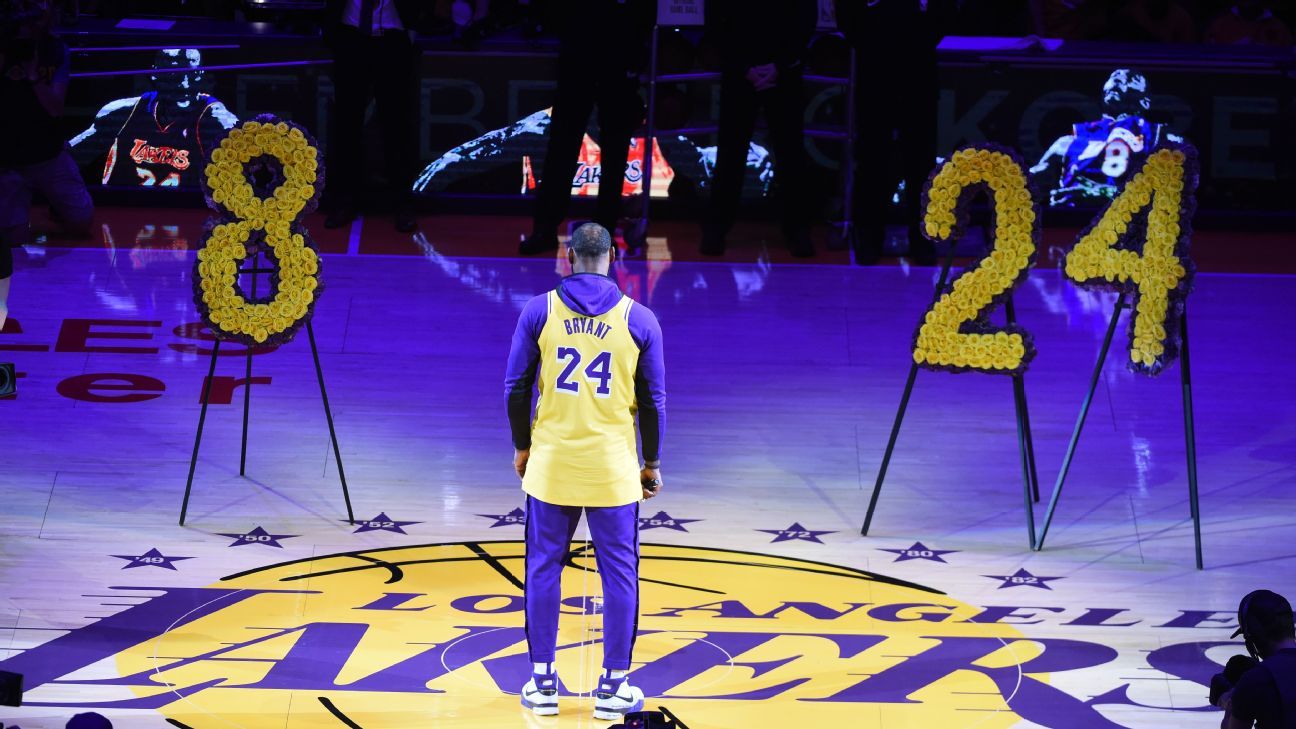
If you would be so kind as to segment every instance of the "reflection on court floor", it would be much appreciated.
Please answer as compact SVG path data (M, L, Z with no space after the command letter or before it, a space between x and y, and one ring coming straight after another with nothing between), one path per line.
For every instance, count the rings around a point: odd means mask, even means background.
M931 268L784 265L755 251L749 260L696 264L660 249L616 266L612 276L662 319L670 376L663 494L642 512L643 578L635 682L689 726L1200 727L1217 725L1204 684L1240 646L1229 640L1238 598L1259 586L1288 592L1296 525L1285 506L1296 467L1295 387L1285 372L1296 345L1279 336L1296 278L1201 274L1194 297L1194 354L1206 569L1193 570L1177 377L1137 379L1114 363L1107 370L1046 550L1032 554L1024 545L1011 387L999 378L921 374L870 537L857 536L908 364L908 348L935 278ZM358 523L347 524L309 349L303 341L254 351L246 478L238 476L247 350L222 347L186 527L176 525L212 342L193 311L190 234L159 219L150 236L116 232L109 248L30 247L20 251L0 360L17 364L19 396L0 402L6 517L0 524L0 668L26 675L27 706L0 709L3 724L50 729L92 706L122 727L441 727L592 726L590 692L601 655L598 580L582 533L563 581L561 716L548 722L524 716L515 694L528 672L521 610L522 498L515 479L500 387L508 339L521 304L562 275L560 261L467 256L471 229L448 242L433 230L388 254L342 231L321 236L326 287L314 320ZM1027 380L1043 482L1055 474L1112 302L1039 269L1018 293L1017 314L1040 348Z

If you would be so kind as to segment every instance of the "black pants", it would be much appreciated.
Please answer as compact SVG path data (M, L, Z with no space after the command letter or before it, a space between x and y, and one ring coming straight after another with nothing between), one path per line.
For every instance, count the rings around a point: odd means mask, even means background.
M13 259L10 242L4 236L0 236L0 279L10 278L13 273Z
M559 55L557 93L548 130L547 148L538 190L533 229L538 234L552 232L565 217L569 208L573 182L582 141L592 112L597 105L601 171L595 221L611 232L620 217L623 182L631 136L643 119L643 103L638 94L638 78L623 69L590 69L597 61L572 53ZM649 181L644 181L644 191L649 191Z
M853 207L858 253L879 254L882 249L888 213L897 186L892 157L897 153L905 186L905 222L911 229L917 227L921 218L921 194L927 178L935 165L937 138L937 70L934 50L909 57L883 58L859 49L857 53L855 128L855 177Z
M354 28L344 25L337 33L334 50L333 79L335 87L334 121L330 129L328 183L336 204L355 205L364 186L365 152L363 145L364 116L371 99L376 102L387 176L395 204L407 204L419 162L417 130L417 97L418 55L407 33L393 30L377 37L364 37Z
M749 147L753 134L758 110L763 107L770 130L770 142L774 158L774 180L779 192L782 226L787 233L809 224L808 199L806 195L806 159L803 124L804 105L803 80L799 69L780 71L776 86L758 92L744 76L744 72L726 71L722 78L719 120L717 159L710 202L705 224L711 233L723 236L731 227L735 219L742 191Z

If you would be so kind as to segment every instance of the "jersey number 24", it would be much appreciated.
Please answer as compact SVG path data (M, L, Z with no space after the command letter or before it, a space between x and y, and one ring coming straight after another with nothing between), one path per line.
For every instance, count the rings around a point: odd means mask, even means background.
M597 354L583 370L584 381L595 386L594 397L605 398L611 395L610 383L612 378L611 365L611 352L604 351ZM556 389L560 392L577 396L580 392L581 382L571 379L583 361L580 351L572 347L558 347L557 352L558 364L564 367L557 378Z

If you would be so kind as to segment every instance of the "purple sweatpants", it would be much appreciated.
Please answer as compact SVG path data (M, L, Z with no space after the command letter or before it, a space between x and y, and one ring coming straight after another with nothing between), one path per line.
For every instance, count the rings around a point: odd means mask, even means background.
M526 569L525 596L526 632L531 662L548 663L555 660L563 564L571 548L571 540L584 510L595 546L596 564L603 590L603 668L610 670L629 670L637 630L639 541L638 534L639 502L617 507L585 507L552 505L528 495L526 522Z

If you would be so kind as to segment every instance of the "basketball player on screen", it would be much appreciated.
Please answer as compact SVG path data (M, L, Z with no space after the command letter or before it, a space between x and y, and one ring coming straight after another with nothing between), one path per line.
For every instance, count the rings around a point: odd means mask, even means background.
M638 609L638 501L654 497L661 488L659 451L664 422L664 362L660 327L653 312L624 295L608 275L613 253L611 236L605 228L591 222L577 228L569 243L568 258L574 273L562 279L556 289L531 299L523 309L513 337L505 383L515 457L513 464L527 494L525 592L526 631L533 676L521 689L521 705L539 716L558 714L558 679L555 660L563 565L571 549L571 540L583 511L593 536L597 569L604 593L603 672L595 692L594 718L612 720L642 709L644 696L627 678L636 632ZM635 435L635 410L645 464L640 468ZM532 392L538 379L540 399L531 422Z
M154 88L139 96L115 100L102 107L89 128L70 141L74 151L83 162L104 156L103 185L172 187L198 184L208 156L225 132L237 125L238 120L219 100L198 90L203 80L200 51L196 49L168 49L157 52L153 68L161 72L150 76Z
M1115 197L1126 182L1129 172L1135 169L1164 141L1182 142L1183 138L1170 132L1165 124L1150 121L1144 116L1152 108L1146 75L1132 69L1115 69L1103 85L1102 118L1073 125L1071 133L1058 138L1031 171L1032 177L1050 189L1050 204L1054 206L1070 206L1087 203L1095 204Z

